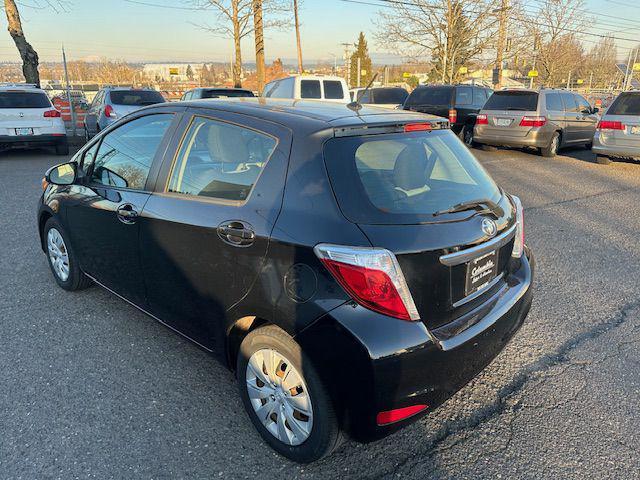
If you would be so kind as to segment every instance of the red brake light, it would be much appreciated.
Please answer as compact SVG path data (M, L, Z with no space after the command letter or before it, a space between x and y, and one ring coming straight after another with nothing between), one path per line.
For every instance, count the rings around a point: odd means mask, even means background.
M405 124L404 128L404 132L426 131L431 130L432 128L430 123L414 123L410 124Z
M401 269L394 254L387 250L379 248L351 247L323 244L319 244L314 249L315 253L336 280L355 301L369 309L392 317L410 321L419 319L418 313Z
M116 115L111 105L106 105L104 111L105 116L114 118Z
M423 404L416 405L380 412L377 415L376 420L377 424L381 426L397 422L404 419L408 418L428 408L428 406Z
M56 118L61 117L61 113L59 110L53 109L54 110L49 110L44 112L44 117L47 118Z
M449 122L452 124L456 123L457 121L457 111L454 109L450 109L448 113Z
M538 117L530 116L523 116L519 125L522 127L543 127L546 123L546 117L542 116Z
M621 124L623 123L619 121L613 121L601 120L598 122L597 129L600 130L625 130L625 125Z
M476 120L476 125L488 125L488 118L486 114L478 114Z

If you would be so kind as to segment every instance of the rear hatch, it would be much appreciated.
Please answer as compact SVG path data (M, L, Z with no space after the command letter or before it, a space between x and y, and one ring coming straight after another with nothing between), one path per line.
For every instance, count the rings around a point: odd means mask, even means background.
M54 109L46 93L34 89L32 90L24 89L26 90L6 90L0 91L0 135L35 135L51 133L51 131L54 126L54 122L60 122L60 118L50 117L45 117L45 112L50 111Z
M396 255L421 319L431 331L461 317L484 304L498 291L505 287L505 278L514 243L515 213L510 200L497 186L469 151L448 128L408 133L350 136L333 139L326 144L324 154L329 176L342 212L352 222L358 225L374 246L388 249ZM465 211L445 212L453 206L483 198L487 203ZM465 258L459 251L484 245L491 246L485 252Z
M638 148L640 154L640 92L627 92L619 95L609 108L601 120L599 129L600 131L600 140L602 144L612 146Z
M129 90L112 90L109 95L110 99L109 103L113 108L118 117L120 117L146 106L165 102L165 100L159 92L154 90L140 90L133 89Z
M449 111L452 107L454 102L454 86L430 86L416 88L409 96L406 100L404 109L424 113L435 115L446 118L449 118Z
M528 126L519 126L524 116L537 116L539 94L536 92L511 90L509 91L498 91L493 93L484 106L481 113L487 115L487 122L484 126L482 132L483 134L504 136L509 137L524 137L528 134L532 127Z

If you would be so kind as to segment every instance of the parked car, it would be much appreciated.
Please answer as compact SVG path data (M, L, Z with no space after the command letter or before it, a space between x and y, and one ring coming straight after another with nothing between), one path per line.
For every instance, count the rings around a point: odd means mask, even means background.
M344 103L350 103L350 99L348 87L344 79L336 76L312 75L304 74L291 76L270 82L265 85L262 96L268 98L295 99L304 99L323 100L331 102Z
M597 161L601 164L609 164L612 158L619 158L640 159L640 91L622 92L613 102L606 111L599 122L593 140L593 150L597 155Z
M374 87L367 90L366 88L356 88L350 90L350 97L351 101L355 101L359 99L359 103L366 105L373 105L378 107L394 109L401 108L409 94L403 87Z
M0 84L0 149L23 148L54 147L57 155L65 155L69 153L65 126L61 116L61 112L54 108L50 99L44 91L34 85L26 84L6 84Z
M85 115L84 125L85 135L87 140L120 118L144 106L165 102L164 98L157 90L125 87L107 87L98 91Z
M590 149L598 118L597 109L592 107L581 95L570 91L547 89L535 90L523 89L521 90L503 90L494 92L478 115L474 133L474 141L480 144L491 146L534 147L545 157L554 157L561 147L584 144Z
M250 90L237 88L195 88L184 93L181 99L182 101L191 100L213 98L222 98L245 97L255 97L254 93Z
M262 98L186 102L153 106L134 112L94 138L67 163L51 168L46 174L38 214L40 240L57 284L65 290L78 290L95 281L214 354L236 373L241 397L249 417L265 441L284 456L299 462L313 461L331 453L343 431L360 442L381 438L438 407L490 363L524 322L532 299L533 256L524 243L523 209L519 199L500 189L440 117L363 107L357 113L343 105L317 102L277 101Z
M431 114L449 119L452 130L468 145L473 144L473 129L476 116L491 94L492 90L478 85L423 85L414 89L405 101L403 109Z

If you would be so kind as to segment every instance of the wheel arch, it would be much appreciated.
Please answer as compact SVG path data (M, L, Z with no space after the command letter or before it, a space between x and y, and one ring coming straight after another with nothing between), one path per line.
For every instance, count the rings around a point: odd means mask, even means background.
M47 210L43 210L39 215L38 222L38 229L40 240L41 249L46 252L45 242L44 237L44 230L46 223L49 219L53 217L53 213Z
M229 368L234 372L236 368L236 362L238 353L243 340L252 331L263 326L272 324L273 323L261 317L253 316L245 316L238 319L228 328L225 341L226 341L225 350L226 354L225 359Z

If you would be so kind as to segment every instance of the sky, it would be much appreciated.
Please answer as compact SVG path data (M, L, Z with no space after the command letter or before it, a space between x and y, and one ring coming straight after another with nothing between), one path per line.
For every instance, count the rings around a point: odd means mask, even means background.
M189 10L187 0L70 0L66 11L55 12L48 8L38 8L46 5L46 0L20 0L20 7L26 36L38 52L42 61L60 60L60 49L64 43L68 59L95 60L104 57L129 61L165 62L219 62L230 61L232 53L232 39L213 35L197 26L215 23L216 17L213 12ZM373 39L374 21L380 8L367 4L346 2L339 0L301 0L300 15L304 63L322 61L334 62L334 54L341 63L343 48L339 43L356 41L359 31L365 31L374 62L396 63L400 59ZM602 16L598 17L601 24L594 25L591 32L601 34L612 32L617 36L640 40L640 3L635 0L587 0L586 7L591 11L626 19L623 28L618 20ZM292 28L283 31L269 30L264 33L267 62L279 57L289 64L296 61L295 32ZM3 27L4 37L0 44L0 61L18 61L19 57L12 40ZM246 38L243 44L243 58L249 63L253 58L253 38ZM620 52L635 44L631 41L619 42ZM528 7L534 8L537 0L523 0ZM368 0L380 4L381 0Z

